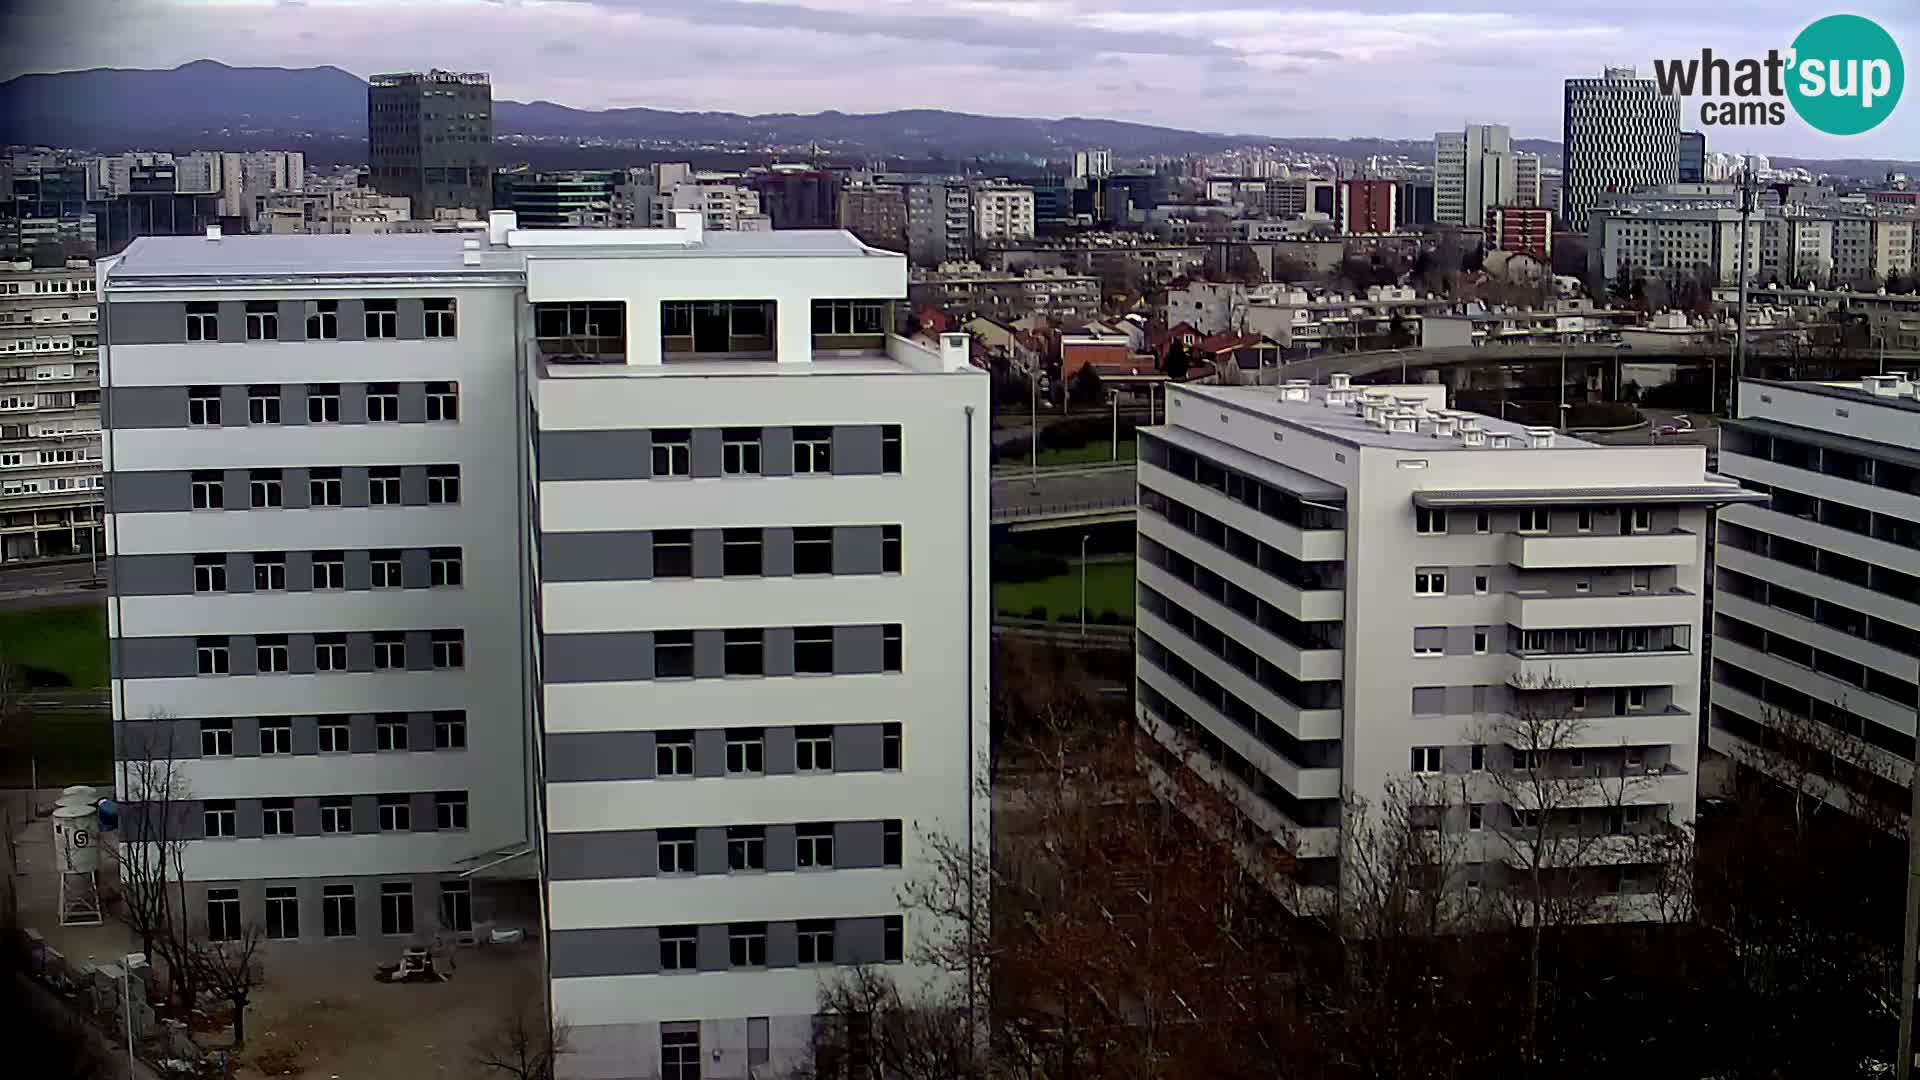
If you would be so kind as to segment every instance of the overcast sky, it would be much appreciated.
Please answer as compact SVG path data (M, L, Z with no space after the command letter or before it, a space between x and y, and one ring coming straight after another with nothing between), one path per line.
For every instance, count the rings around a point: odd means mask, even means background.
M874 111L918 106L1021 116L1098 116L1205 130L1292 136L1426 137L1466 122L1506 122L1522 137L1560 138L1561 79L1598 73L1604 64L1636 65L1649 76L1653 57L1697 55L1703 45L1735 58L1786 47L1803 24L1828 11L1802 0L1343 0L1322 6L1278 0L218 0L0 0L0 75L100 66L167 67L205 57L236 65L338 66L358 74L434 67L491 72L496 96L588 107L628 106L749 112ZM1707 129L1711 149L1810 156L1920 158L1920 89L1877 130L1851 139L1820 135L1791 118L1784 128ZM1920 57L1920 5L1913 0L1852 0L1844 9L1873 17L1895 35L1909 58ZM1682 126L1697 127L1698 108L1687 108Z

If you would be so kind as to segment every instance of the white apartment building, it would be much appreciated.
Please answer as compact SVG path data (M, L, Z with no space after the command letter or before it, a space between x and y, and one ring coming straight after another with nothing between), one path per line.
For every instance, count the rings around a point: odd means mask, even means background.
M1707 508L1755 495L1707 476L1703 447L1599 447L1554 432L1446 410L1442 386L1351 387L1338 375L1330 387L1174 387L1163 427L1141 431L1137 663L1139 719L1170 754L1197 749L1196 768L1298 858L1304 885L1329 889L1339 881L1345 797L1378 803L1391 780L1451 793L1428 812L1465 842L1465 888L1499 888L1525 867L1526 833L1535 826L1618 839L1585 849L1586 862L1546 868L1616 898L1620 914L1632 913L1631 894L1646 887L1624 838L1693 816L1699 725ZM1593 776L1594 790L1542 809L1496 775L1524 768L1544 776ZM1519 746L1529 716L1564 720L1553 742Z
M973 237L975 241L990 244L1032 239L1035 235L1035 195L1032 188L1018 185L994 184L980 184L973 189Z
M1720 516L1717 533L1710 747L1764 770L1770 761L1755 749L1806 736L1791 726L1810 722L1845 735L1847 775L1828 774L1833 801L1844 805L1863 793L1884 806L1905 807L1913 754L1920 660L1920 382L1892 374L1843 383L1744 381L1739 386L1739 419L1724 422L1719 470L1760 493L1761 502L1727 508Z
M122 755L157 738L171 746L189 783L187 896L217 928L260 919L275 938L400 938L510 924L543 930L551 1005L573 1034L559 1076L604 1078L743 1077L794 1067L810 1045L818 987L849 964L882 964L909 991L939 974L915 959L915 942L935 929L901 908L899 889L927 865L933 836L985 842L989 808L974 796L987 744L987 379L969 365L964 334L931 348L886 333L885 310L906 293L906 261L837 232L711 233L691 210L670 230L522 230L496 212L485 233L329 237L143 238L102 269L109 445L115 719Z
M86 554L96 549L94 538L99 527L102 479L95 281L91 264L77 259L60 268L36 269L25 260L0 264L0 562Z
M1103 147L1079 150L1074 153L1074 177L1103 178L1113 173L1112 149Z
M1734 283L1741 258L1741 217L1738 211L1724 206L1637 204L1593 207L1588 219L1589 264L1611 281L1624 271L1633 277L1660 277L1672 280L1697 280L1704 277L1711 283ZM1765 219L1757 215L1747 223L1746 274L1755 278L1761 270L1766 244Z
M1581 232L1588 228L1588 210L1607 193L1627 193L1678 181L1679 125L1679 98L1661 95L1654 80L1637 78L1634 68L1607 68L1602 78L1579 78L1565 80L1561 216L1567 228Z
M1514 150L1510 130L1506 125L1467 125L1463 132L1440 132L1435 135L1435 178L1434 213L1436 222L1477 227L1485 222L1488 209L1501 206L1540 206L1541 169L1539 156Z
M731 174L701 174L676 183L669 189L662 189L667 195L653 199L651 210L655 228L666 228L676 219L678 211L695 210L702 212L704 228L714 231L771 231L769 218L762 213L759 193Z

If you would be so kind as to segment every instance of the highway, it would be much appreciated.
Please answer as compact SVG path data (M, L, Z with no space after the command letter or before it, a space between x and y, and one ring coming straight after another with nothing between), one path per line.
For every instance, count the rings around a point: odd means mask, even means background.
M1133 516L1138 494L1133 461L1116 464L1040 470L1037 481L1026 471L1013 469L995 470L990 496L992 524L1007 526L1016 531L1068 521L1087 523L1128 520Z

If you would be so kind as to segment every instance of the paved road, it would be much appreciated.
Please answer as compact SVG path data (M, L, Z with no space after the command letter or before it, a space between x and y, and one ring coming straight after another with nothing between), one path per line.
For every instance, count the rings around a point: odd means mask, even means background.
M14 566L0 566L0 610L16 610L83 602L89 598L105 600L104 583L95 584L93 567L85 559L80 561Z
M1056 509L1102 506L1129 506L1136 500L1137 488L1133 463L1127 462L1117 467L1107 466L1041 471L1036 485L1028 474L1018 472L998 474L993 479L990 497L994 520L1000 521L1044 514Z

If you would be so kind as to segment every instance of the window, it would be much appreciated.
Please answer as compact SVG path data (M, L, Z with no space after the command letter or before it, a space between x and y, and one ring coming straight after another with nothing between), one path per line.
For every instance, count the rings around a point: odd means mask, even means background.
M692 829L662 829L657 835L658 871L661 875L690 874L696 873L694 836Z
M237 832L237 816L235 804L232 800L207 800L203 805L204 836L208 838L233 838Z
M1646 533L1651 531L1652 523L1651 511L1643 507L1631 508L1629 515L1629 531L1635 533Z
M310 424L340 423L340 389L338 384L308 384L307 391L308 420Z
M656 631L654 635L654 677L658 679L679 678L691 678L694 674L694 658L693 635L691 631Z
M1630 587L1632 592L1646 592L1650 590L1651 580L1650 571L1642 570L1632 570L1630 578Z
M423 333L426 338L452 338L456 336L456 316L455 301L450 298L429 298L424 301L424 320Z
M460 503L460 467L456 465L432 465L427 468L427 500L428 504L453 505Z
M1414 630L1413 655L1418 656L1438 656L1444 654L1444 637L1447 629L1443 627L1419 627Z
M1583 713L1587 710L1588 698L1587 691L1582 689L1571 690L1569 706L1573 713Z
M1584 594L1591 592L1591 583L1589 578L1585 577L1580 577L1575 579L1574 590L1577 594Z
M365 338L370 339L389 339L397 337L397 300L370 299L364 302L364 316Z
M697 928L689 926L663 927L660 932L661 968L667 971L694 970L697 966Z
M299 935L298 904L296 887L279 886L265 888L266 938L277 940L296 939Z
M375 750L380 751L406 751L409 747L409 737L407 720L404 714L396 713L385 713L376 715L375 732Z
M827 823L799 825L796 830L796 866L801 869L825 869L834 866L834 827Z
M797 929L798 945L798 964L832 964L834 952L834 926L832 920L806 920L800 922Z
M221 757L232 756L234 752L232 723L231 719L205 719L200 721L201 753L203 757Z
M230 673L229 640L225 637L203 637L196 639L196 672L201 675L225 675Z
M402 500L401 487L401 471L399 467L373 467L368 470L369 478L369 504L376 506L386 505L393 506L401 505Z
M1592 531L1593 515L1591 509L1581 509L1577 511L1576 532L1587 533Z
M1624 651L1633 652L1648 651L1650 644L1650 631L1646 628L1633 628L1626 631L1624 635Z
M902 525L882 525L882 573L902 573Z
M254 587L256 591L285 591L287 586L285 554L280 553L255 553L253 557L254 579Z
M241 935L240 925L241 921L239 891L233 888L208 889L207 896L207 938L213 942L237 941Z
M219 387L198 386L190 389L188 400L188 423L192 426L221 426L221 392Z
M1536 508L1528 508L1520 511L1518 532L1525 534L1533 534L1544 533L1548 531L1550 522L1550 512L1544 509Z
M252 509L279 508L284 505L282 473L279 469L252 470L249 475L249 504Z
M465 749L467 745L467 722L463 712L455 711L443 711L434 713L435 741L435 750Z
M1482 656L1488 652L1489 634L1487 630L1476 628L1473 633L1473 654Z
M340 551L316 551L313 556L313 589L318 590L338 590L344 588L344 553Z
M1412 747L1411 756L1411 771L1416 774L1438 774L1441 770L1441 748L1436 746Z
M1419 535L1434 535L1443 534L1447 531L1446 511L1424 508L1416 508L1416 530Z
M382 549L369 552L370 586L375 589L398 589L403 587L403 563L401 551L394 549Z
M1623 711L1639 711L1644 710L1646 703L1645 689L1641 687L1633 687L1625 689L1625 707Z
M793 471L797 474L826 473L831 472L831 454L832 432L830 427L802 427L796 429L793 443L794 461Z
M278 303L271 301L249 301L245 306L247 340L278 340Z
M349 719L344 716L320 716L318 720L317 732L318 736L318 748L321 753L350 753L351 744Z
M831 627L800 627L795 629L795 644L794 667L796 674L831 674L833 670L833 631Z
M464 669L464 632L460 630L434 630L431 635L432 662L435 669L442 670Z
M691 435L688 429L658 429L652 432L652 477L690 476L690 453Z
M440 920L442 928L458 933L470 933L473 929L471 891L470 883L463 881L445 881L440 884Z
M761 470L762 434L759 428L723 428L722 469L724 475L759 475Z
M727 576L759 576L763 571L763 534L760 528L728 528L723 531L723 574Z
M412 885L408 882L382 882L380 886L380 903L381 933L387 935L404 935L413 933L413 906Z
M199 341L218 341L218 304L211 302L197 302L186 304L186 340L190 342Z
M754 775L764 773L764 731L758 728L730 729L726 736L726 769L729 775Z
M902 731L901 724L897 722L890 722L882 725L882 769L887 770L899 770L902 766Z
M833 531L831 527L806 527L794 529L794 547L793 565L795 575L828 574L833 573Z
M889 819L884 821L882 835L883 840L882 860L885 867L900 867L903 862L904 846L903 823L900 819Z
M399 421L399 401L397 383L369 383L366 401L368 421L372 423L390 423Z
M900 963L904 961L904 917L900 915L890 915L883 918L883 963Z
M292 719L285 717L263 718L259 721L259 751L261 755L286 755L291 753Z
M325 834L347 834L352 832L351 797L331 797L321 799L320 806L321 832Z
M322 900L323 910L323 934L327 937L351 937L357 935L354 888L351 884L323 886Z
M694 768L694 739L690 732L660 733L656 738L656 775L660 777L692 776Z
M285 798L263 800L262 808L263 818L263 836L292 836L295 831L293 800Z
M1476 595L1485 595L1489 592L1490 586L1490 575L1486 574L1476 574L1474 587Z
M689 1024L686 1030L667 1031L663 1028L661 1039L662 1080L701 1080L701 1049L697 1024Z
M1486 748L1484 744L1476 744L1471 747L1471 769L1476 772L1485 770L1485 754Z
M690 530L658 530L653 533L653 578L686 578L692 576L692 543Z
M458 387L456 382L427 382L426 387L426 419L430 422L450 422L459 420L459 410Z
M1468 830L1473 831L1481 831L1483 827L1484 813L1482 804L1469 804L1468 809Z
M398 795L382 795L378 797L378 826L381 832L398 832L411 831L411 806L410 799L406 794Z
M468 827L468 797L466 791L458 792L440 792L435 794L435 807L436 825L439 830L465 831Z
M813 306L813 334L834 336L872 335L885 333L884 304L872 301L834 300L815 300Z
M898 474L902 472L903 454L902 427L896 424L882 426L882 472L888 474Z
M1491 516L1489 512L1485 511L1479 511L1476 515L1476 522L1475 529L1477 533L1484 534L1490 532L1491 520Z
M276 386L251 386L248 390L248 423L254 425L277 425L282 422L280 388Z
M222 509L224 505L223 490L223 483L220 472L215 471L197 471L192 474L191 487L191 505L193 509Z
M729 826L727 832L728 866L732 872L765 871L765 830L761 825Z
M456 548L429 548L429 584L434 587L457 587L463 583L462 564L462 549Z
M734 924L729 927L729 962L731 967L764 967L766 963L766 948L767 932L765 923Z
M332 300L309 301L306 323L306 336L308 340L330 340L338 338L338 301Z
M343 505L344 499L342 470L335 468L314 468L309 473L309 504L314 507L338 507Z
M1543 767L1545 759L1544 751L1528 749L1513 749L1512 754L1512 769L1519 771L1529 771Z
M1415 595L1444 595L1446 590L1446 573L1442 570L1422 570L1415 573Z
M795 746L795 767L797 772L827 772L833 769L833 728L826 726L814 726L797 728Z
M194 560L194 592L199 593L209 593L224 592L226 588L226 560L224 555L195 555Z
M882 639L883 651L882 662L883 672L897 673L903 670L903 624L884 624L882 631Z

